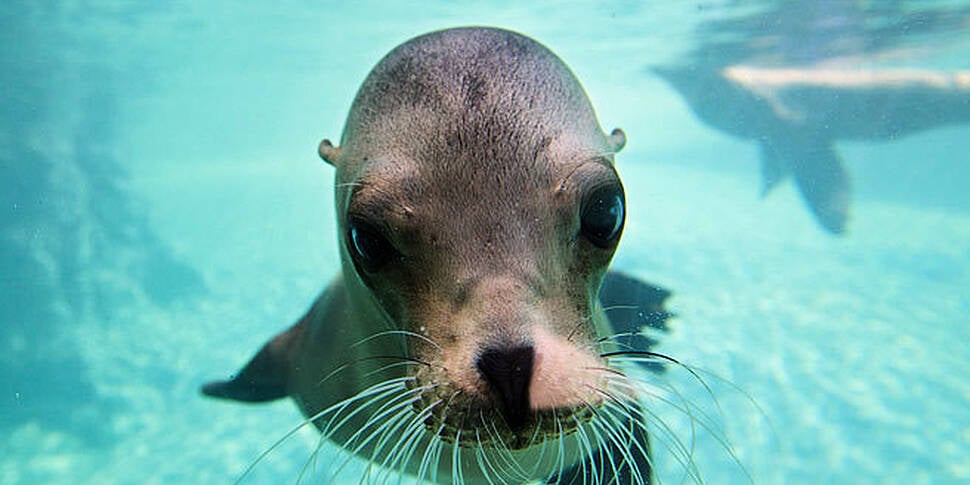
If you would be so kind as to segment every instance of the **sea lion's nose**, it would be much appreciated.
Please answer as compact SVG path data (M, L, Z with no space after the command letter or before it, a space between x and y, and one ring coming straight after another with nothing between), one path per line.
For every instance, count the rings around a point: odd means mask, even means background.
M491 389L500 397L503 409L503 413L510 428L514 430L520 429L524 425L529 408L529 385L533 370L535 351L531 345L511 348L487 348L477 358L476 365L478 370Z

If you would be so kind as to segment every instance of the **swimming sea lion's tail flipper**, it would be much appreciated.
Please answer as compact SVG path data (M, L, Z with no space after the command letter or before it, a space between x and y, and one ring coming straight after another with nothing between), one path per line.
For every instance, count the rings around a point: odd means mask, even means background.
M252 358L240 372L228 380L211 382L202 386L202 394L213 397L248 402L265 402L287 397L289 393L287 384L289 376L291 348L299 339L307 322L303 318L300 322L275 337L263 346L261 350Z
M842 234L845 230L848 217L851 190L848 176L839 157L831 143L819 143L807 146L801 155L793 157L791 169L804 199L811 209L820 225L831 233Z
M645 328L663 332L668 332L667 320L674 315L665 309L664 304L671 292L663 288L637 279L616 271L609 271L605 277L600 289L599 298L614 331L617 336L611 340L621 349L628 350L648 351L658 342L641 331ZM653 371L663 370L662 362L642 360L641 365Z
M805 202L810 208L819 224L828 231L835 234L843 234L847 222L850 202L850 183L840 158L830 140L822 137L792 135L781 139L774 137L764 140L761 145L762 163L762 196L765 195L791 172Z

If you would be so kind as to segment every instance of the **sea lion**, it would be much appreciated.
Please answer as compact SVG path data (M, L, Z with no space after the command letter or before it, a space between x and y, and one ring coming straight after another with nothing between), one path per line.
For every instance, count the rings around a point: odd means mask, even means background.
M605 135L578 80L557 56L534 40L509 31L490 28L458 28L421 35L392 50L368 75L353 102L339 147L324 139L318 154L336 168L336 204L342 271L297 324L274 338L232 379L208 384L202 390L209 396L255 402L290 396L327 438L376 465L373 473L406 472L426 480L471 483L516 483L554 478L562 482L617 479L622 483L650 483L649 444L636 400L639 382L611 364L611 357L632 353L649 358L647 349L629 350L629 346L650 343L635 334L643 324L665 329L663 303L669 292L607 270L620 238L626 213L623 187L614 166L614 156L626 142L621 130ZM611 325L606 312L611 306L627 312Z
M734 136L757 141L761 145L762 196L791 174L821 227L835 234L844 233L849 219L851 183L834 144L838 140L893 140L921 131L953 124L970 123L970 71L940 71L907 69L851 69L816 66L781 68L766 68L739 64L727 66L676 66L656 68L655 72L683 95L696 115L711 126Z

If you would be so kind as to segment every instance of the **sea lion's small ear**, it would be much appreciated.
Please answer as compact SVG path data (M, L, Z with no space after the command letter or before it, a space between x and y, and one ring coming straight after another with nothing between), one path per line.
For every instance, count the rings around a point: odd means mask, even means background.
M336 166L341 149L340 147L334 147L329 139L323 139L319 145L318 150L319 156L325 161L331 165Z
M626 137L624 132L619 128L615 128L611 133L608 138L609 143L613 151L613 153L617 153L622 150L626 143Z

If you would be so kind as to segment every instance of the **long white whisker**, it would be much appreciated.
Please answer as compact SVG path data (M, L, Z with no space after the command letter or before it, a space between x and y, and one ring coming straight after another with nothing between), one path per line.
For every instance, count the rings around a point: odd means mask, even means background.
M629 465L631 473L638 483L647 483L640 472L639 467L635 459L630 453L627 447L623 445L621 437L617 434L613 428L614 423L603 416L599 410L587 404L594 414L595 419L591 420L592 426L600 426L606 433L608 438L616 444L617 448L623 457L624 461ZM633 433L632 428L639 420L635 419L631 414L625 413L631 428L628 435L632 444L639 448L643 456L650 460L648 451L644 449L639 441ZM611 400L616 400L612 396L605 392L595 388L590 388L600 393L608 398L603 404L609 404ZM616 470L614 469L614 476L617 477Z
M747 474L742 463L737 458L718 427L712 423L713 419L701 409L695 406L675 389L669 389L684 405L665 398L659 394L654 394L652 397L668 405L688 417L691 435L690 446L685 446L672 429L657 415L644 408L640 408L635 411L645 418L648 417L642 413L648 413L654 423L658 424L664 433L660 435L667 447L684 467L686 472L697 482L703 481L693 459L696 436L695 426L699 425L704 429L726 450L733 460ZM642 383L637 379L626 378L612 381L610 384L637 390L636 384ZM610 396L615 401L620 403L620 399Z
M617 453L619 452L624 463L628 465L633 476L635 483L644 483L643 477L640 474L634 458L628 449L612 422L604 420L591 421L597 426L605 433L607 439L615 445Z
M529 474L529 476L534 476L541 465L545 462L545 458L550 440L543 440L541 446L539 456ZM529 446L533 446L540 435L543 417L543 414L539 413L536 426L536 430L532 438L530 438Z
M577 428L589 451L588 456L590 464L595 465L591 471L591 476L595 484L602 484L604 480L605 467L603 467L604 459L604 451L601 437L596 436L596 449L593 448L593 443L590 439L590 435L594 430L587 431L585 426L593 426L588 423L581 423ZM599 419L593 410L593 406L584 399L584 404L593 414L592 419ZM593 460L595 452L597 455L598 461ZM615 467L615 463L612 465Z
M298 424L289 430L269 447L258 455L247 467L243 472L233 483L239 485L252 471L261 462L273 451L299 431L316 420L357 400L362 399L361 395L365 395L396 386L403 386L403 382L413 378L399 378L376 384L356 395L330 406L312 416L307 417Z
M376 412L380 412L390 404L399 399L414 393L413 390L408 390L401 385L400 388L386 391L371 397L368 401L361 405L356 407L335 425L334 423L339 413L333 417L321 431L324 436L328 438L337 430L341 428L355 416L371 405L379 402L387 396L396 393L401 393L396 397L391 398L390 403L386 402L380 406ZM352 401L341 407L342 410L354 402ZM373 420L373 414L368 421L369 422Z
M714 402L716 407L723 417L719 403L708 383L695 370L692 366L682 363L678 360L665 355L653 352L643 351L632 351L630 352L613 352L601 354L601 357L605 358L611 363L634 362L666 362L674 364L688 372L698 383L702 385Z
M407 466L421 438L424 434L420 432L424 426L424 422L433 411L436 406L444 402L442 398L425 407L410 420L402 434L403 446L397 447L397 450L392 450L381 464L384 467L389 470L398 468L398 463L403 467Z
M492 441L496 444L496 448L498 455L509 468L509 471L513 473L521 481L527 481L529 476L515 459L510 448L505 441L500 438L494 419L491 423L484 419L482 414L482 424L488 433Z
M375 438L378 440L371 451L367 466L362 481L366 481L376 469L378 474L384 473L383 462L378 467L377 460L389 442L396 438L395 445L390 447L392 451L398 447L405 437L398 432L402 427L406 426L413 415L410 405L418 400L416 399L408 403L409 405L400 409L389 419L384 423L373 433L366 440L367 444Z
M506 481L499 469L494 466L488 455L488 452L482 443L480 432L480 428L475 429L476 436L476 440L479 446L480 458L484 463L483 473L484 472L487 480L491 483L494 483L490 475L493 471L497 479L506 484ZM482 423L486 422L482 411L481 410L479 413L479 417ZM480 466L483 466L481 463L480 461Z
M459 444L461 436L461 429L460 425L456 431L455 439L452 445L452 476L454 477L456 484L460 485L464 483L460 454L461 448Z
M435 437L436 443L434 455L432 463L433 463L433 468L431 468L430 479L431 483L438 483L438 475L441 465L442 455L445 445L444 439L440 435Z
M609 444L600 432L599 428L594 421L601 419L597 411L594 410L594 416L589 422L590 432L594 434L599 445L598 449L601 457L605 456L609 460L610 469L612 470L614 479L610 483L617 480L619 473L615 457L612 453L605 452L604 450Z
M419 483L423 483L424 477L428 470L428 467L433 463L434 467L431 471L431 482L437 483L437 473L444 441L441 438L441 434L447 424L443 418L437 430L433 433L423 456L419 467L418 478ZM463 392L459 390L451 395L445 404L443 414L446 415L451 406L452 401Z
M557 412L555 409L553 413L555 423L557 428L558 444L557 484L561 482L563 474L565 470L565 449L564 436L562 424Z
M367 398L371 398L366 405L358 407L358 410L372 403L374 399L379 399L387 394L396 392L406 389L405 383L416 378L411 377L401 377L382 382L370 387L351 397L343 400L330 406L324 410L306 419L313 422L332 412L336 411L335 415L325 425L321 427L321 432L326 435L333 426L335 421L342 411L361 399ZM341 427L343 422L335 427Z
M692 444L689 451L677 437L675 432L657 415L644 407L630 405L624 400L602 389L595 389L595 391L606 398L605 405L617 412L621 413L631 422L643 429L645 433L650 432L642 423L647 422L655 423L662 432L662 436L671 451L678 451L684 459L679 462L686 467L693 465L693 423L691 423L692 435ZM661 400L675 407L675 404L660 398ZM670 447L675 444L675 450Z
M690 413L689 407L682 407L658 394L653 397L683 412L690 418L691 434L691 446L687 448L665 421L647 407L635 406L603 389L593 390L605 398L604 408L608 411L613 411L608 415L612 419L619 419L611 413L620 414L625 422L641 429L646 434L660 437L677 461L681 464L685 471L685 480L688 476L698 483L704 483L693 457L694 453L694 419ZM633 379L623 376L623 378L610 380L609 384L616 385L628 391L636 392L636 387ZM662 433L658 434L652 432L645 426L646 422L654 423ZM653 468L651 455L646 450L640 450ZM675 394L689 406L688 402L674 390Z
M599 455L602 461L604 454L609 458L613 473L613 478L610 483L619 481L619 470L615 461L612 453L606 453L604 450L609 444L599 432L597 428L601 428L606 429L604 425L600 422L605 420L598 408L584 399L584 404L591 412L593 416L589 423L591 432L595 433L597 438ZM595 392L600 390L594 387L585 386Z
M301 470L299 477L301 479L310 467L314 465L319 451L323 445L334 433L355 416L363 412L363 410L374 404L379 403L387 397L395 394L402 393L407 394L406 391L405 383L401 382L388 389L375 393L364 391L345 403L337 411L327 424L321 428L321 437L317 447L311 455L311 458L306 462ZM368 399L356 407L338 423L334 424L339 414L355 401L364 398ZM380 406L376 412L380 412L387 404ZM392 400L399 398L392 398Z
M642 431L641 436L646 437L648 432L646 427L638 420L634 418L630 411L614 406L611 410L620 414L620 417L610 412L611 408L607 406L606 419L611 420L615 428L625 436L629 438L641 457L645 460L648 467L647 473L656 468L655 467L650 450L649 442L639 440L637 434L637 429ZM631 464L631 470L634 470L640 476L644 483L648 483L650 479L649 475L644 476L644 470L640 470L639 462L634 458ZM689 463L693 464L693 460Z
M491 485L495 485L490 473L492 469L490 463L485 458L485 453L478 430L476 428L476 439L477 443L476 454L476 458L479 468L487 482Z
M607 375L607 384L622 388L625 392L641 396L647 396L664 403L679 411L689 418L689 424L691 432L690 450L686 449L675 433L659 416L645 408L627 406L622 399L616 397L602 389L598 390L612 400L621 405L626 409L633 409L644 421L649 421L644 413L648 413L652 421L660 426L660 430L664 432L668 444L677 444L688 463L693 463L692 459L696 438L695 419L689 401L675 389L668 389L683 402L683 406L663 396L663 393L657 391L653 385L645 383L639 379L629 377L624 374L619 379Z
M368 372L362 375L361 378L365 379L386 371L395 367L404 367L418 365L428 365L425 363L420 361L414 360L403 360L405 361L391 363L374 370ZM406 359L402 357L393 357L389 356L385 358Z
M587 467L593 465L592 457L594 452L582 424L576 427L577 439L580 449L580 464L582 472L582 484L590 483L590 476L595 477L595 473ZM588 461L590 465L586 465ZM593 482L598 483L598 481Z
M413 332L405 330L387 330L385 331L378 332L362 339L350 346L353 347L357 347L377 338L388 335L400 335L418 338L430 344L440 351L441 349L440 345L435 342L431 339L423 335Z
M667 435L662 435L670 450L678 461L684 468L686 472L696 479L700 477L693 459L693 451L686 448L667 424L657 415L642 407L633 405L625 400L621 399L602 389L593 390L605 398L604 408L607 419L616 420L623 430L627 432L642 455L647 461L651 468L654 467L651 455L648 448L644 448L636 438L633 428L640 428L645 435L653 435L644 422L655 422ZM629 425L631 429L622 428L625 425ZM620 417L615 416L614 413L620 415Z
M444 428L444 423L442 423L434 434L430 438L421 459L417 475L418 479L418 483L423 483L425 475L428 473L430 464L433 462L437 468L438 461L440 457L435 458L435 454L440 452L442 440L439 435ZM436 481L434 476L432 476L432 482Z
M410 406L421 399L420 393L435 387L431 385L408 390L390 398L368 417L364 424L344 442L344 447L348 449L356 443L347 457L331 476L336 477L343 468L347 465L352 454L358 454L372 441L376 438L380 438L373 452L374 456L379 452L390 431L400 426L400 422L407 417L411 411ZM368 429L374 424L381 423L377 428L369 432L369 435L358 443L357 442L363 434L368 433ZM388 420L384 419L391 416ZM409 397L416 394L417 396Z

